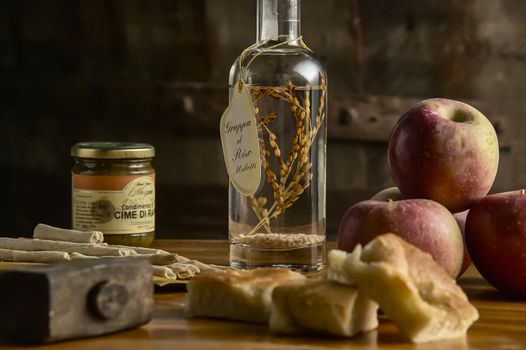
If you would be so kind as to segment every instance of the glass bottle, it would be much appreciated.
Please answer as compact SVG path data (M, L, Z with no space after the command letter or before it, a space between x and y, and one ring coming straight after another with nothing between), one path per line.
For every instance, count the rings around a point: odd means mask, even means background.
M257 0L257 34L256 43L244 51L232 66L229 79L230 97L236 83L241 79L249 88L257 121L262 163L262 177L259 189L253 196L243 196L230 183L229 194L229 233L231 266L238 268L273 267L286 267L305 272L321 270L325 265L326 253L326 218L325 205L326 171L326 134L327 82L325 70L313 53L303 42L300 30L300 0Z

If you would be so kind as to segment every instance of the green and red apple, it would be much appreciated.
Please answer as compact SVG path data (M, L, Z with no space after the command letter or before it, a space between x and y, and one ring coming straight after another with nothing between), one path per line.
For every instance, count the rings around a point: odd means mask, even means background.
M400 200L405 199L397 187L389 187L380 191L371 197L371 200L384 201L390 201L388 200L396 201ZM455 218L464 238L465 228L465 224L467 215L469 210L461 212L452 214ZM463 274L471 264L471 259L464 240L464 246L463 261L459 276Z
M474 264L483 277L492 285L503 292L526 296L526 190L514 191L490 195L476 202L469 211L466 222L466 243Z
M340 223L338 235L338 248L349 252L353 250L356 245L360 244L364 245L376 237L385 233L395 233L410 243L431 254L436 261L454 278L458 276L462 266L464 246L460 229L453 215L442 205L431 200L423 199L407 199L396 201L391 200L385 201L367 200L356 204L347 210Z
M435 98L419 102L401 117L392 131L388 147L388 164L393 179L405 198L426 198L439 202L452 212L458 212L468 209L477 200L485 196L489 191L495 179L499 158L499 147L496 133L490 121L480 112L470 105L454 100Z

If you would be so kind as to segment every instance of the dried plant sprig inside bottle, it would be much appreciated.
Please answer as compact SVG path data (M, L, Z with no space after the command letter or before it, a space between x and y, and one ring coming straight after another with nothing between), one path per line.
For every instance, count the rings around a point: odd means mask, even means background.
M319 100L315 118L311 118L310 90L299 91L289 80L285 87L251 87L251 91L260 139L262 166L267 182L272 188L272 199L264 196L250 197L251 207L259 221L247 235L253 234L263 227L267 233L272 233L270 226L270 221L282 214L298 200L303 193L310 185L313 175L311 169L313 165L309 157L309 152L316 138L325 117L326 82L321 78ZM278 144L278 136L270 129L270 124L276 121L278 113L273 111L262 116L258 107L258 101L265 96L284 101L290 105L290 109L295 120L295 133L292 139L291 149L288 155L284 155ZM298 97L298 93L304 93L303 105ZM273 168L272 163L277 164L277 167ZM275 162L270 161L275 158Z

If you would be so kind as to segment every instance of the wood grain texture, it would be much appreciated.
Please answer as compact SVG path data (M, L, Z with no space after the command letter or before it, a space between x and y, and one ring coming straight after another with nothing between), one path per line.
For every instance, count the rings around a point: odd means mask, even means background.
M389 320L381 318L379 328L351 339L344 339L308 336L275 336L269 333L265 326L206 319L186 319L184 314L185 300L185 293L181 291L160 292L156 294L154 319L144 327L107 336L39 347L34 349L47 350L85 349L134 350L194 349L198 350L219 349L300 349L304 350L327 349L391 349L402 350L406 349L433 350L453 349L457 350L470 349L523 349L526 343L526 301L511 299L489 286L472 267L460 280L461 285L480 312L480 320L473 325L466 338L415 345L409 343ZM156 242L157 247L207 262L223 264L228 260L228 245L226 241L178 240L161 240ZM11 350L20 349L0 343L0 349ZM329 247L334 247L336 242L329 242Z

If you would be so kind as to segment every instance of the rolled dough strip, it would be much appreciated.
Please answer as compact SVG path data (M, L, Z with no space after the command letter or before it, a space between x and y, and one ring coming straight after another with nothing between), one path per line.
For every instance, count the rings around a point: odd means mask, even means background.
M85 259L89 259L106 258L118 258L120 257L112 256L109 257L105 256L90 256L74 252L70 254L69 253L71 260Z
M153 265L154 272L154 276L169 279L173 279L173 280L177 279L177 277L176 273L166 266L161 266Z
M139 255L143 255L149 258L151 263L154 265L168 265L172 264L176 262L176 255L174 254L169 253L149 254L140 254L139 252Z
M18 262L41 263L52 263L64 261L69 261L70 257L68 253L64 252L56 251L28 251L8 249L0 249L0 261Z
M93 256L123 256L138 255L133 249L117 248L97 244L83 243L78 243L57 241L36 239L0 237L0 249L8 249L30 251L57 251L71 253L78 253Z
M193 277L197 274L200 273L200 269L196 266L191 264L185 263L176 263L166 266L171 269L177 276L178 279L189 279Z
M104 239L102 232L98 231L81 231L68 229L64 229L55 227L40 223L35 227L33 235L34 238L46 240L60 241L80 243L102 243Z
M202 272L210 270L219 270L215 266L209 265L201 262L197 260L192 260L183 256L177 255L177 263L190 264L191 264L199 268L200 272Z
M175 260L175 256L172 254L167 255L167 256L160 254L149 255L143 254L137 254L135 256L148 258L151 264L161 266L172 264ZM73 260L77 259L94 258L119 258L122 256L91 256L78 253L71 253L70 255Z
M150 260L153 265L168 265L177 262L177 255L160 249L149 248L143 247L138 247L118 245L109 245L112 247L127 249L133 249L137 254L147 256Z
M138 253L139 254L147 255L160 254L173 254L164 250L152 248L142 247L129 246L119 245L110 245L113 247L121 248L132 249Z

